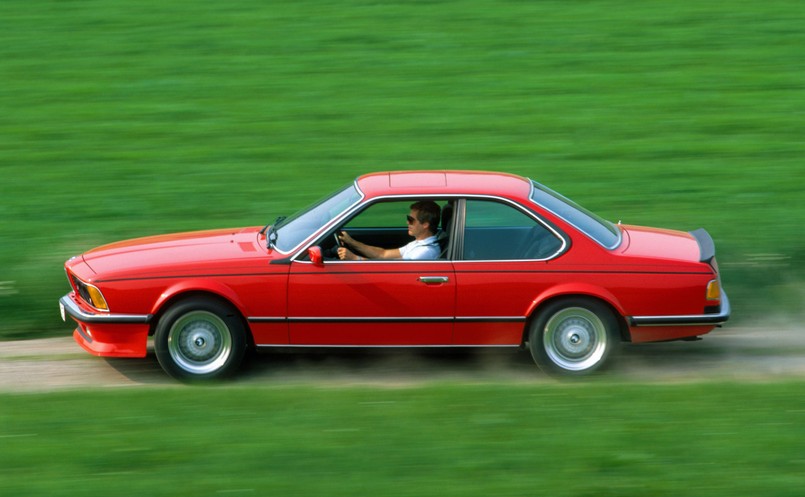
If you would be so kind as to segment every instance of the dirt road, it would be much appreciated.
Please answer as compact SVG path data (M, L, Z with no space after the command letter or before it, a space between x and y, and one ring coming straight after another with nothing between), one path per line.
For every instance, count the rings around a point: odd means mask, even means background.
M290 384L399 386L437 382L516 382L525 383L554 382L535 367L527 351L512 349L446 351L374 350L280 351L258 354L232 383L239 385L261 385ZM766 381L789 378L805 379L805 331L786 327L760 328L729 327L714 331L699 342L676 342L625 346L620 356L606 374L614 381L641 382L732 381ZM151 351L146 359L104 359L88 355L69 337L0 343L0 392L29 392L81 388L140 386L179 386L163 373Z

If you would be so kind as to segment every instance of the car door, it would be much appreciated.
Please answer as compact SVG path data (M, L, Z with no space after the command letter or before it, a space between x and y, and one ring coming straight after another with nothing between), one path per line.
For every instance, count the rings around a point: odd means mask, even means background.
M461 238L454 251L457 288L454 345L520 346L528 311L535 298L555 281L557 273L546 270L550 260L566 247L566 242L554 228L515 204L501 199L468 199L459 204L461 214L458 220Z
M404 225L409 200L401 206L385 205L374 210L374 219L368 212L359 220L353 220L318 241L317 245L332 256L318 265L303 255L291 263L288 294L288 319L291 344L299 346L315 345L334 346L446 346L451 344L455 306L455 277L452 263L445 259L421 261L387 260L342 261L332 257L335 247L329 245L337 232L343 229L356 239L372 244L399 243L400 233L405 236L406 230L398 225ZM393 220L386 219L386 212L397 212Z

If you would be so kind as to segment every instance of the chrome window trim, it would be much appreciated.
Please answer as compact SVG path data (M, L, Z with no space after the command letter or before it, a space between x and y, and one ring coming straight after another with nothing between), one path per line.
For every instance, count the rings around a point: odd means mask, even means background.
M325 265L342 264L357 264L366 263L379 264L383 263L388 264L406 264L417 263L430 264L439 263L446 264L456 262L448 259L409 260L401 259L363 259L365 260L356 261L338 260L326 261ZM313 264L311 261L299 260L292 261L301 264Z
M429 193L420 195L386 195L375 197L366 202L364 197L352 207L327 224L325 229L318 230L308 244L291 257L291 261L303 264L314 264L310 261L299 260L313 244L316 238L349 215L356 211L358 207L365 205L367 209L371 205L380 201L411 199L456 199L461 201L474 200L490 200L505 203L518 210L544 227L562 242L561 246L548 257L539 259L505 259L483 260L444 259L422 260L380 259L366 259L359 261L327 261L326 265L335 264L392 263L456 263L461 262L468 263L491 262L544 262L554 259L566 251L569 246L568 237L554 228L530 209L515 201L507 198L494 195L472 194L440 194ZM464 213L464 202L461 204L461 230L463 243ZM451 236L455 236L458 227L455 222L459 218L454 216L454 224ZM532 201L535 205L542 206ZM458 212L453 215L458 217Z
M623 242L623 232L619 226L607 220L603 220L614 226L617 232L617 241L610 247L602 243L575 224L546 206L539 203L534 200L533 197L536 181L531 179L529 179L530 186L529 201L557 217L576 229L577 231L593 241L600 246L608 250L613 250L620 246ZM571 200L560 193L550 190L563 198L570 201Z

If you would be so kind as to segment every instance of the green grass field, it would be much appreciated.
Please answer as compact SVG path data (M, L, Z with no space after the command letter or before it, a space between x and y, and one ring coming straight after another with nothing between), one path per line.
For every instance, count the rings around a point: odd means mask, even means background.
M732 497L736 495L799 496L805 484L805 462L801 443L805 434L805 405L801 383L775 384L625 385L592 382L569 386L439 385L414 388L189 388L13 395L0 395L0 493L5 496L197 496L201 495L390 496L432 495L453 496L675 496L684 495Z
M748 1L737 4L690 1L429 1L390 3L363 1L159 1L117 2L109 0L41 1L0 1L0 316L0 338L16 338L70 333L58 316L56 301L68 288L62 269L64 260L96 245L125 238L182 230L264 224L299 208L362 173L376 170L452 168L510 171L536 178L611 220L689 230L704 226L713 234L736 321L800 312L805 290L802 189L805 178L805 67L802 63L805 11L801 1Z

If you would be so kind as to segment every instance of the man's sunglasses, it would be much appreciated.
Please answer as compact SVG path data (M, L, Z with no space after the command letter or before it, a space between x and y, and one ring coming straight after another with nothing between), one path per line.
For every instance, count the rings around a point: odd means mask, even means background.
M415 220L415 219L413 216L409 215L406 216L407 222L409 224L414 224Z

